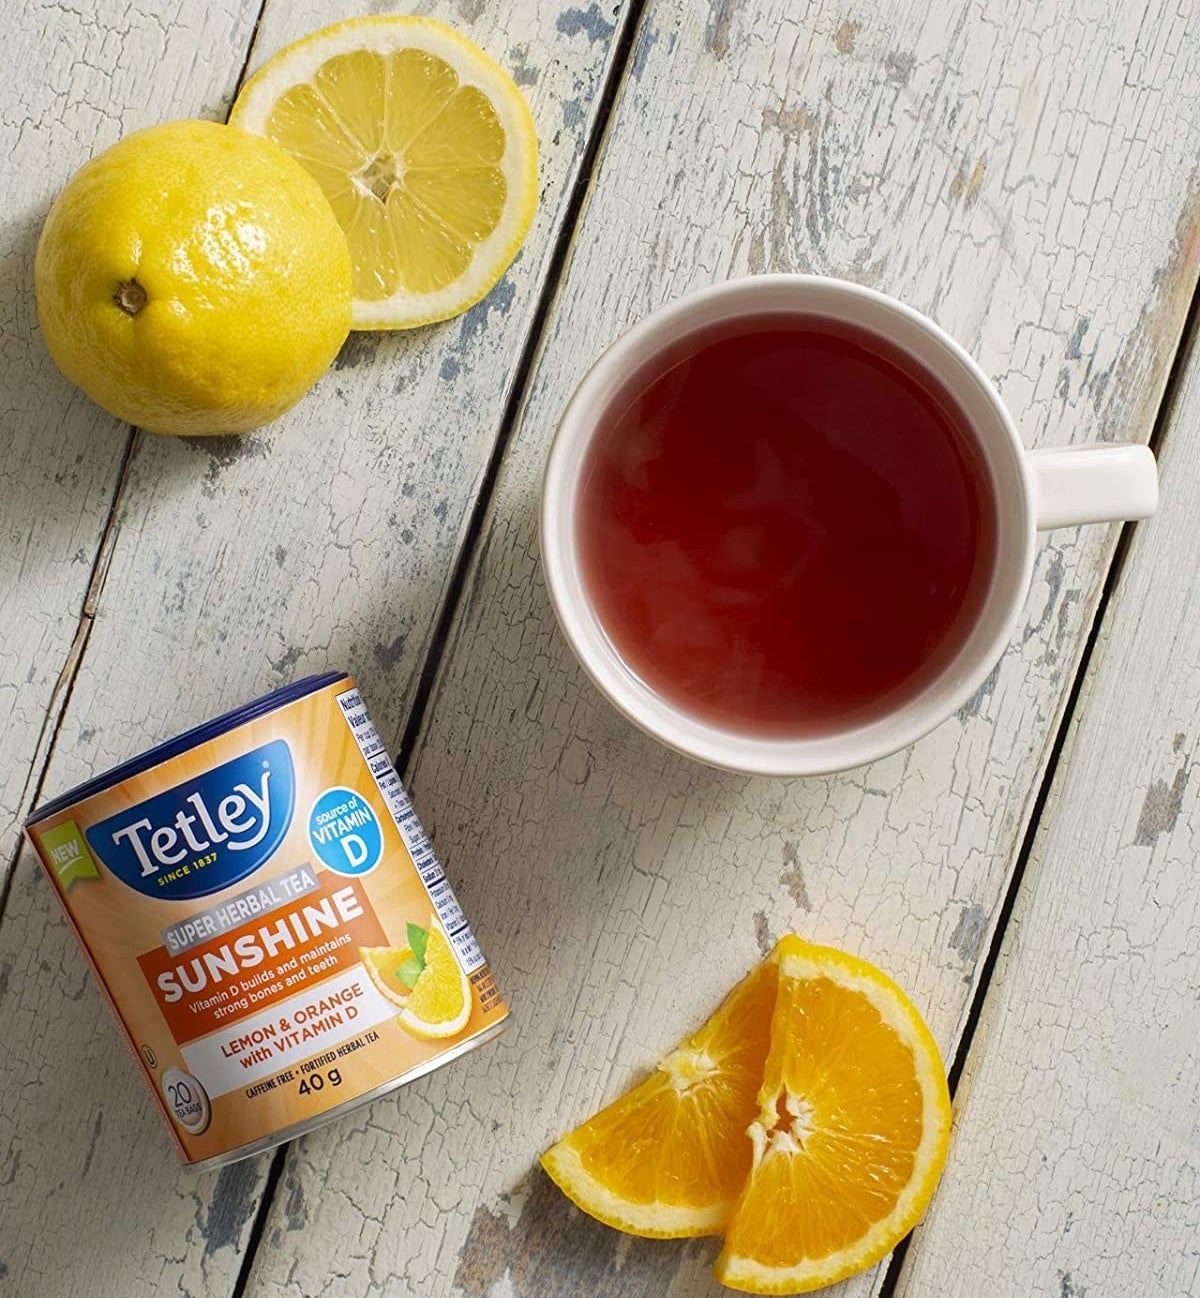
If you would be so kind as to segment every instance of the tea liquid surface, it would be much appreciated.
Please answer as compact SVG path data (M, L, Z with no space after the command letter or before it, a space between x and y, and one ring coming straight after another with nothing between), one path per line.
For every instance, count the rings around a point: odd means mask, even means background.
M585 582L610 640L628 667L668 701L719 727L768 736L809 736L858 723L914 694L940 670L963 642L987 589L994 555L994 509L987 469L952 398L911 357L871 334L812 317L776 316L743 319L699 332L646 364L612 403L594 437L580 482L576 527Z

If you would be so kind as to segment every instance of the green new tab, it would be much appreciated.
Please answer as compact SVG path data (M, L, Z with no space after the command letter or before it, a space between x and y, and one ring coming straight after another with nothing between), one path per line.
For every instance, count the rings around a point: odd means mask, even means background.
M100 874L96 864L86 845L83 835L73 821L66 821L40 834L41 844L63 892L68 892L77 881L89 879L100 879Z

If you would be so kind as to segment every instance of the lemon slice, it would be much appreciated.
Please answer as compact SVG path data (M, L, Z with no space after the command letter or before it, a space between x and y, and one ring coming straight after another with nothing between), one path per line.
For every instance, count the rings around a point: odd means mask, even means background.
M293 155L317 179L348 239L353 267L352 329L405 329L455 316L485 296L512 261L530 226L537 196L537 142L529 107L509 75L475 45L438 21L413 17L371 17L346 21L322 29L280 51L247 82L233 107L230 124L269 138Z

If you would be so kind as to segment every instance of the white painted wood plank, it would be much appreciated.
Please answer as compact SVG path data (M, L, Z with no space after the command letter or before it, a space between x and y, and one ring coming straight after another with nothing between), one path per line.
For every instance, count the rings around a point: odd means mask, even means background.
M942 1190L907 1255L899 1294L1022 1298L1038 1292L1069 1298L1107 1294L1162 1298L1200 1294L1200 876L1197 871L1200 782L1192 777L1200 736L1200 574L1196 556L1195 520L1200 503L1200 357L1193 357L1166 435L1160 514L1138 531L1102 629L960 1083L953 1147Z
M461 320L405 336L358 336L315 392L271 431L235 443L142 438L133 457L108 576L46 781L50 794L189 725L311 670L339 664L355 669L385 736L399 734L463 527L485 466L547 267L620 18L612 4L575 10L551 0L512 6L446 3L422 6L467 32L511 69L530 97L541 141L542 203L524 253L492 295ZM179 1170L44 882L24 852L0 933L0 972L8 984L0 1006L0 1219L5 1223L0 1259L21 1296L94 1292L129 1298L162 1292L223 1293L232 1285L267 1165L264 1158L195 1180ZM326 4L271 2L261 25L253 62L331 19ZM240 50L211 41L204 54L240 65ZM343 5L336 16L391 7L364 3ZM124 1210L96 1212L98 1201Z
M537 568L536 499L545 446L561 407L592 356L637 317L686 289L749 270L813 269L874 283L933 313L993 372L1031 442L1050 444L1116 435L1145 439L1197 270L1194 140L1200 121L1198 33L1173 3L1131 9L1102 3L877 3L865 8L774 0L698 7L664 0L650 9L497 500L416 760L415 796L516 1011L516 1028L491 1049L292 1147L247 1289L254 1298L296 1298L310 1293L532 1298L571 1293L689 1297L720 1292L705 1276L712 1245L631 1241L583 1219L533 1168L540 1149L622 1089L700 1018L777 934L792 927L871 957L909 986L946 1050L953 1044L1113 545L1113 529L1059 534L1043 547L1023 626L996 676L960 716L909 752L842 778L791 782L741 779L704 770L662 750L618 718L587 684L555 629ZM864 1295L878 1280L867 1275L842 1292Z
M0 627L0 878L2 885L17 847L17 821L27 806L44 760L51 722L60 711L59 677L68 664L83 614L85 595L129 436L128 428L94 406L58 374L40 337L32 288L32 263L37 237L49 203L76 168L125 133L172 116L224 116L258 10L257 0L224 0L204 6L106 0L73 8L45 2L7 5L0 51L0 112L6 157L4 221L0 233Z

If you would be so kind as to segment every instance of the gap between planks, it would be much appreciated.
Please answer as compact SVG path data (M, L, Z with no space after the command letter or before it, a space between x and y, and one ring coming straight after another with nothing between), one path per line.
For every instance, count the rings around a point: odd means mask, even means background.
M1042 818L1103 625L1118 588L1132 542L1135 523L1123 524L1059 723L1006 889L1001 899L996 920L967 1009L948 1072L950 1092L954 1098L972 1046ZM1174 351L1148 443L1157 458L1161 452L1200 328L1200 279L1193 286L1189 305ZM896 1246L874 1298L893 1298L904 1271L911 1233Z
M7 872L0 879L0 919L4 915L16 872L17 862L24 844L21 821L40 801L45 778L69 704L94 621L97 603L105 582L117 535L116 518L136 447L140 439L139 429L129 427L115 486L105 517L76 629L51 695L30 761L30 767L19 805L17 834Z
M37 805L86 650L100 596L103 590L117 539L119 511L123 501L133 459L142 437L141 429L129 425L115 486L105 517L76 630L54 687L30 761L30 768L18 807L17 834L7 872L0 880L0 920L5 913L24 839L21 822ZM260 0L230 103L234 102L247 76L268 0Z
M414 693L407 722L395 755L395 766L405 782L449 641L449 635L479 546L506 454L515 430L552 306L568 262L571 245L592 181L595 163L603 147L649 0L629 0L606 76L601 86L592 131L582 151L561 226L554 243L488 460L461 540ZM291 1143L287 1141L272 1152L271 1161L230 1298L244 1298ZM251 47L238 84L245 76L265 4L264 0L251 39Z
M592 181L593 170L608 133L616 101L623 85L648 0L628 0L620 33L615 40L608 73L600 88L592 132L583 149L561 226L548 263L489 458L465 528L415 691L407 722L395 758L402 778L406 778L449 639L449 635L486 521L509 444L515 430L554 299L565 270L573 237Z

